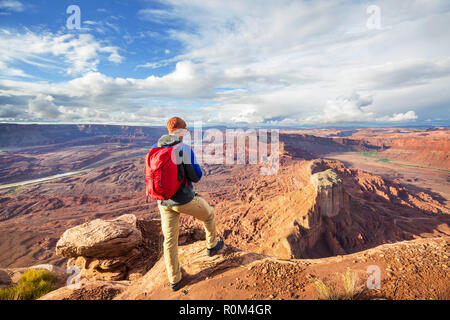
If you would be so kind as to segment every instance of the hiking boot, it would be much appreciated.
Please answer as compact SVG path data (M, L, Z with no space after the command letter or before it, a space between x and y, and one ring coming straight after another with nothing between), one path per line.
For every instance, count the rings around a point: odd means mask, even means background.
M222 238L220 238L217 243L217 244L214 248L208 249L206 251L207 256L211 257L217 254L224 246L224 242Z
M170 284L171 290L175 292L179 290L182 286L181 281L182 283L181 279L178 283L174 284Z

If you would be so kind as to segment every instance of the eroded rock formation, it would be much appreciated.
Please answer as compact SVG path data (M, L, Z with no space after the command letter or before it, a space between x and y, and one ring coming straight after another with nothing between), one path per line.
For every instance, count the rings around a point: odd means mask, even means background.
M344 191L343 182L336 172L329 168L328 170L316 173L311 176L310 181L316 191L317 197L316 199L321 215L329 217L335 217L343 211L348 214L349 212L349 195Z
M67 267L76 266L81 270L81 279L93 281L109 281L132 280L138 279L147 272L162 255L162 238L160 220L138 220L133 214L127 214L112 220L97 219L66 230L56 245L57 255L68 258ZM181 226L179 240L179 244L185 244L204 239L205 235L203 230Z
M335 171L329 169L327 170L318 172L311 175L310 184L304 188L293 193L291 195L284 204L284 209L289 207L291 212L286 223L290 222L292 227L285 228L283 237L278 242L279 246L275 245L274 249L283 254L283 258L301 258L314 256L314 254L325 255L327 251L333 255L346 253L336 236L338 230L342 230L351 225L350 210L350 197L345 191L343 185L342 180Z
M161 242L160 227L159 221L138 221L134 215L125 215L116 219L107 221L99 219L77 226L66 231L56 245L56 251L59 256L69 258L67 266L77 266L81 271L81 277L86 279L112 281L137 278L143 275L156 261L160 255L159 247Z

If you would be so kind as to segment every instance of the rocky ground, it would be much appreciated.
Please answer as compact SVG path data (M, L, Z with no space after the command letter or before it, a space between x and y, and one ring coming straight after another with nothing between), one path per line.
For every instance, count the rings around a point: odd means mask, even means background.
M162 258L142 277L133 281L84 281L80 289L70 290L65 287L50 293L41 299L134 299L148 299L152 300L169 299L185 299L189 300L204 299L232 300L239 299L320 299L319 291L314 283L315 278L340 287L339 277L348 270L355 275L356 283L352 299L441 299L448 300L450 296L449 280L450 276L448 268L450 238L436 238L409 241L381 246L354 254L320 259L304 259L282 260L267 256L244 251L227 245L217 257L209 257L205 255L205 241L199 241L180 247L180 257L183 273L183 288L177 292L172 292L168 286L164 263ZM379 267L381 283L379 289L368 289L366 284L369 277L368 268L374 266Z

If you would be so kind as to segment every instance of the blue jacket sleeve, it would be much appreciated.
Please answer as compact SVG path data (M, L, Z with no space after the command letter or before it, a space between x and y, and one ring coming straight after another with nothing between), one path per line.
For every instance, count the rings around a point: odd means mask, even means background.
M197 182L201 179L203 174L200 166L198 163L192 148L186 145L182 145L183 155L183 164L187 178L193 182Z

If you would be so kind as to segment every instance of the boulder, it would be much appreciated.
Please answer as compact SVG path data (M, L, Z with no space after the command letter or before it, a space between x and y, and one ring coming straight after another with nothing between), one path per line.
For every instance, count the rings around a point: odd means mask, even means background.
M0 288L4 288L10 286L12 282L10 277L7 271L0 269Z
M67 267L78 267L81 279L92 281L117 281L133 279L137 279L147 272L159 258L161 254L162 237L159 220L140 221L131 213L108 221L98 219L67 230L58 242L56 247L56 251L58 255L68 258Z
M125 255L131 250L139 245L142 240L142 235L136 226L136 218L132 218L128 215L125 217L120 217L117 219L108 221L97 219L72 228L65 231L61 238L56 245L56 251L57 255L68 258L73 258L81 256L102 258L115 257Z
M161 232L160 220L139 220L131 213L111 220L104 220L98 219L66 230L56 245L56 251L59 256L68 258L67 267L75 267L79 269L81 279L89 281L111 281L136 280L142 277L158 260L162 254L162 246L163 240ZM205 238L204 231L194 227L181 227L179 243L185 245Z

